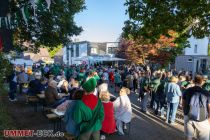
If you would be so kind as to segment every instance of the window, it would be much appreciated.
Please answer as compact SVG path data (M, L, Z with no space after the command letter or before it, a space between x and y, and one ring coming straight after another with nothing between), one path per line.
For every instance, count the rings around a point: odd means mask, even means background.
M97 54L97 48L91 48L91 54Z
M197 43L194 47L194 53L197 53L198 45L197 47Z
M79 44L76 44L76 57L79 57Z
M192 63L192 59L188 59L189 64L191 61Z
M72 44L70 51L71 49L71 57L74 57L74 46Z
M116 53L117 47L108 47L108 54L115 54Z

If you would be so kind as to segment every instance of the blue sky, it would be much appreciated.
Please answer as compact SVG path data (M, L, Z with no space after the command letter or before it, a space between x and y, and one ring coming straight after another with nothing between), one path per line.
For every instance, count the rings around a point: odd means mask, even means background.
M82 35L75 37L81 41L88 40L86 41L103 42L109 42L116 41L119 37L122 31L122 27L124 26L124 21L129 18L128 17L125 13L126 8L124 5L125 0L86 0L86 5L87 9L80 13L75 16L75 20L78 26L82 26L84 31L80 34Z

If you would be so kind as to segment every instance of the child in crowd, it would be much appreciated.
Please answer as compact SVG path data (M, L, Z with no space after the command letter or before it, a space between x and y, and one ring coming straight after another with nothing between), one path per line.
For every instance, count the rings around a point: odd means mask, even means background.
M114 105L115 115L116 123L118 131L119 136L120 135L124 135L123 128L123 123L129 123L131 120L132 115L132 111L130 99L129 100L128 94L130 94L130 90L128 88L122 87L119 93L119 97L114 101Z
M107 91L104 91L100 92L99 98L101 99L104 109L104 119L102 125L101 134L102 132L101 139L105 139L105 135L103 135L104 133L107 134L111 134L115 132L116 130L116 124L114 116L114 108L113 104L110 100L110 93Z

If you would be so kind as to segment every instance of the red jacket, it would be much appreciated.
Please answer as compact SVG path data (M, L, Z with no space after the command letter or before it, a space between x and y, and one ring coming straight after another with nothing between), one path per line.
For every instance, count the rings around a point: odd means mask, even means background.
M109 73L109 78L111 82L114 82L114 73L112 72Z
M104 120L102 124L102 128L101 131L106 132L104 133L110 134L114 133L116 130L116 124L114 116L114 110L113 103L111 102L106 102L108 103L103 102L104 111L105 117L104 115Z

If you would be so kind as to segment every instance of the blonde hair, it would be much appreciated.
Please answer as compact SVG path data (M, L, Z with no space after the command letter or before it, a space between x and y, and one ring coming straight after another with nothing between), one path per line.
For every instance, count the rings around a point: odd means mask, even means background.
M122 87L119 94L120 94L120 96L128 94L127 95L131 94L130 93L130 90L128 88Z
M101 93L100 91L99 98L103 101L109 101L110 99L110 93L107 91L102 91Z
M106 91L108 91L108 84L106 83L101 83L103 84L99 85L98 90L99 88L99 92Z
M170 80L170 82L177 83L178 82L178 78L174 76L172 76Z

